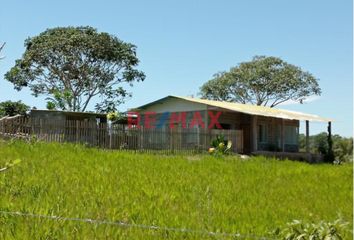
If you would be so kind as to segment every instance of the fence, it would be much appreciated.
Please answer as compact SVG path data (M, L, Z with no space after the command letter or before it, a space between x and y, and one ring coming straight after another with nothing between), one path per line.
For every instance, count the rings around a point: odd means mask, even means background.
M39 140L51 142L68 142L81 143L102 148L117 149L125 149L143 151L151 151L155 150L167 152L189 151L194 152L204 151L210 147L210 142L219 135L224 135L225 139L232 141L232 152L242 152L243 145L242 130L200 129L185 129L179 128L169 129L158 129L128 128L128 125L101 123L94 121L69 120L63 121L18 116L16 117L0 119L0 135L11 137L27 137L34 136Z

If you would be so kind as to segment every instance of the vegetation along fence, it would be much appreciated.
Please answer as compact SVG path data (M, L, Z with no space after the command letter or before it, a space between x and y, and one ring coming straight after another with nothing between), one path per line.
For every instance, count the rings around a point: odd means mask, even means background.
M206 151L210 146L210 142L219 135L224 135L225 139L232 141L232 152L242 152L243 142L243 134L241 130L200 129L182 129L178 128L170 129L154 129L130 128L126 125L119 124L99 123L95 121L69 120L64 121L16 116L16 117L0 119L0 136L7 137L25 137L23 138L34 137L42 141L55 142L69 142L85 144L102 148L128 150L148 151L157 150L167 152L183 151L194 152Z

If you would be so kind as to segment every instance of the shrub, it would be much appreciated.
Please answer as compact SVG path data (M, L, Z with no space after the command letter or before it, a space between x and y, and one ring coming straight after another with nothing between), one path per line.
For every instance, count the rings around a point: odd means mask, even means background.
M339 240L344 239L345 233L349 230L345 227L350 223L348 223L339 218L333 222L328 222L322 221L317 224L312 222L310 223L306 223L298 220L294 220L293 222L287 224L287 226L282 230L278 229L273 233L277 239L294 240L304 240L308 239L315 240Z
M232 146L232 142L229 140L225 140L224 136L223 135L219 135L215 138L217 139L212 140L211 145L211 146L208 151L210 154L217 155L222 155L230 153L231 148Z
M108 120L113 122L127 118L121 113L119 112L110 112L107 114L107 118Z
M0 102L0 118L6 116L14 116L18 114L21 115L25 115L28 110L29 112L30 107L20 101L15 102L11 101L7 101L3 102Z
M336 134L332 136L333 150L334 157L337 162L351 162L353 158L353 138L342 137L342 136ZM328 141L328 137L327 133L323 132L309 137L310 145L310 151L313 153L320 153L326 156L330 153L332 154L329 149ZM299 145L300 151L306 151L306 138L304 134L300 134L299 139Z

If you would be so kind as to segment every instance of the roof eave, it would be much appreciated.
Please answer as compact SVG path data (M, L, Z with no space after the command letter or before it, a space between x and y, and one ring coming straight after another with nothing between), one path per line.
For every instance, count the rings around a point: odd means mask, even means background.
M220 105L223 104L228 104L228 102L216 102L219 104L213 104L207 103L212 100L201 99L197 99L172 95L169 95L165 97L149 103L141 106L137 108L130 109L130 111L136 111L138 112L145 109L149 106L156 104L165 100L169 98L173 98L180 99L185 101L197 103L206 105L209 107L214 107L231 111L236 112L240 112L246 114L258 116L271 117L283 119L296 120L302 121L321 122L333 122L333 119L325 118L320 117L320 116L303 113L290 111L289 110L279 109L270 110L265 107L261 111L257 110L258 112L251 111L253 110L235 109L236 108L243 108L247 107L247 104L242 104L242 106L235 105L239 107L232 106L234 108ZM279 113L274 113L275 110L279 111ZM268 112L272 110L274 112ZM299 116L293 116L297 114ZM251 108L255 106L250 106Z

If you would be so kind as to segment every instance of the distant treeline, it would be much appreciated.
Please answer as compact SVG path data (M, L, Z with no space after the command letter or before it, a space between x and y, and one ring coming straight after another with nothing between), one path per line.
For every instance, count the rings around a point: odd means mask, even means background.
M346 162L353 161L353 138L347 138L336 134L337 135L332 135L333 146L333 150L335 157L336 161ZM315 153L320 153L324 155L328 154L329 148L327 138L327 132L323 132L309 137L310 147L310 152ZM306 151L306 138L304 134L300 134L299 139L299 143L300 151Z

